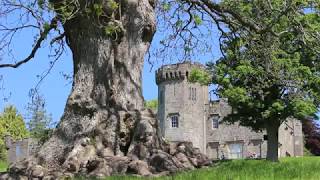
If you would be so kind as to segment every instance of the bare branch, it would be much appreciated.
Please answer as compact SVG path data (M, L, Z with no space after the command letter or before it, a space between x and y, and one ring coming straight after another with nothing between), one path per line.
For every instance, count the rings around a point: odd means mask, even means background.
M43 32L40 32L40 36L36 42L36 43L32 49L30 54L29 55L29 56L24 59L17 62L18 63L10 64L0 64L0 68L5 68L9 67L12 68L16 68L30 61L35 55L38 50L41 46L41 43L44 41L51 30L56 28L57 26L57 18L53 18L48 28L45 28Z

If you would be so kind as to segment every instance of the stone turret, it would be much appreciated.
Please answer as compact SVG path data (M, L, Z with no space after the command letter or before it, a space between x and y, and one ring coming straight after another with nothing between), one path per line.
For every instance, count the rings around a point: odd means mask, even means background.
M162 82L176 80L182 80L186 79L193 68L198 68L203 69L205 68L202 64L198 63L184 62L185 63L181 63L175 64L165 65L160 68L156 71L156 81L157 85L161 84Z
M158 86L158 100L159 104L158 109L158 118L160 122L160 125L163 136L169 141L174 142L182 142L180 141L192 142L194 146L199 148L201 152L205 152L206 141L205 124L207 118L206 114L207 110L206 110L208 102L208 86L204 86L197 83L192 83L188 81L188 77L193 69L196 68L204 69L205 67L198 63L185 62L183 63L164 65L156 71L156 82Z

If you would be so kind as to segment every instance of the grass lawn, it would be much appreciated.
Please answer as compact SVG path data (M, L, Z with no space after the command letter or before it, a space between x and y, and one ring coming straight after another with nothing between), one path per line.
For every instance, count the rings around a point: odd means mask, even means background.
M1 161L0 162L0 172L5 172L6 171L8 166L7 162Z
M273 163L263 160L237 160L221 162L218 163L213 167L179 173L175 175L156 178L138 177L127 176L109 177L105 178L105 180L320 180L320 157L316 157L312 157L290 158L282 158L279 163ZM6 171L7 163L0 161L0 172ZM80 180L84 180L88 178L76 178Z
M300 158L282 158L279 163L274 163L268 162L264 160L235 160L231 161L221 162L212 167L206 169L202 169L191 171L179 173L175 175L156 178L143 178L126 176L114 177L109 177L104 180L173 180L320 180L320 157L302 157Z

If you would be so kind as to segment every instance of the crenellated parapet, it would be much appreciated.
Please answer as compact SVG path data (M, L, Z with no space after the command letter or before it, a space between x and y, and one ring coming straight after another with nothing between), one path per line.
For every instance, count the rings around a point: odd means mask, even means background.
M200 63L194 63L187 61L186 62L180 63L175 64L165 65L159 68L156 72L156 81L157 85L163 82L167 81L178 80L182 80L187 79L189 75L193 68L198 68L205 69L205 66Z

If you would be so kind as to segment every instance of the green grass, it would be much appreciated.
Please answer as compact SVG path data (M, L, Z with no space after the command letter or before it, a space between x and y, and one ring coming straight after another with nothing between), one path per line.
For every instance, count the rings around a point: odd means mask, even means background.
M8 166L7 162L4 161L0 161L0 172L5 172L6 171Z
M213 167L179 173L175 175L171 176L167 176L156 178L148 178L127 176L109 177L104 180L320 180L320 157L302 157L300 158L282 158L279 163L273 163L263 160L238 160L222 162L218 163Z
M239 160L220 162L216 164L212 167L179 173L171 176L167 176L156 178L139 177L127 176L118 176L108 177L104 180L320 180L320 157L311 157L291 158L282 158L279 163L273 163L263 160ZM0 161L0 172L6 171L7 166L7 162ZM81 179L88 179L86 178L78 178Z

